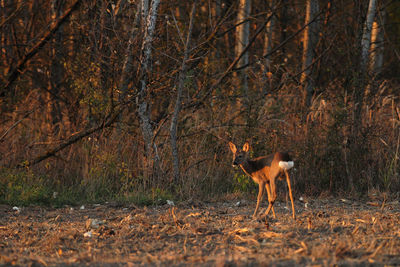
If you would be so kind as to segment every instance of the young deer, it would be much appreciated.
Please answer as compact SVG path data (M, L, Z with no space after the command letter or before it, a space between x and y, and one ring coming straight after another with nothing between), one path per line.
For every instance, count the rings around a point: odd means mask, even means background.
M252 159L248 157L249 146L248 142L245 143L242 149L237 149L234 143L229 142L229 147L233 154L233 166L240 166L243 171L253 179L253 181L259 185L259 190L256 208L252 218L256 218L260 203L264 195L266 188L269 204L265 214L266 217L272 208L274 219L276 216L273 206L276 199L276 187L275 182L276 178L283 179L285 174L292 206L293 219L295 219L295 212L291 187L288 171L290 169L295 165L288 153L284 152L277 152L273 154Z

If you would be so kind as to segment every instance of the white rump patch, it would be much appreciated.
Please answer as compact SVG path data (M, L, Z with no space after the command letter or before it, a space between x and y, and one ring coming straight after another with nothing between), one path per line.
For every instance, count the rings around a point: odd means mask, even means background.
M279 163L279 167L285 170L289 170L290 169L294 166L294 162L292 161L280 161Z

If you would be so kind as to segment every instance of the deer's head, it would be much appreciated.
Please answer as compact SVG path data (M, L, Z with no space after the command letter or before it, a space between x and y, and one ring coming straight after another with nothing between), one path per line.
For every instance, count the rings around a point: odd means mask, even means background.
M233 166L237 166L242 164L246 161L248 160L249 143L247 142L244 144L242 149L237 149L236 145L230 142L229 143L229 147L233 154L233 160L232 164Z

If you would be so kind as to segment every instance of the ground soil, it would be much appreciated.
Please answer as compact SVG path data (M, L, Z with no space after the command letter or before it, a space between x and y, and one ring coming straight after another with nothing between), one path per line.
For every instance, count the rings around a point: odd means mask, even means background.
M286 203L276 203L276 219L269 217L267 222L260 220L252 220L251 216L255 206L255 201L234 199L229 201L212 203L196 202L187 202L171 206L172 203L153 207L138 207L134 205L103 204L61 208L27 207L18 209L8 206L0 206L0 265L49 266L78 266L85 265L108 266L131 265L170 266L359 266L400 265L400 201L355 201L344 199L316 199L296 202L297 217L295 221L291 218L291 210L287 208Z

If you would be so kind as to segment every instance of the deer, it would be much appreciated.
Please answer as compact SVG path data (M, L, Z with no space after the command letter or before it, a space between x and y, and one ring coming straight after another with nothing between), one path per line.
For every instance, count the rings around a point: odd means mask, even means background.
M260 204L262 200L266 189L269 204L264 216L266 219L271 209L275 219L276 215L273 206L277 196L276 193L276 184L275 182L277 178L282 179L286 178L290 198L292 207L292 216L295 221L295 211L291 186L288 170L294 167L294 163L288 152L278 152L267 156L263 156L252 159L250 159L248 151L250 147L248 141L243 145L242 149L237 149L236 145L231 142L229 142L230 149L233 154L233 160L232 165L235 167L239 166L245 173L253 179L253 181L259 185L259 189L256 207L254 212L252 218L256 219Z

